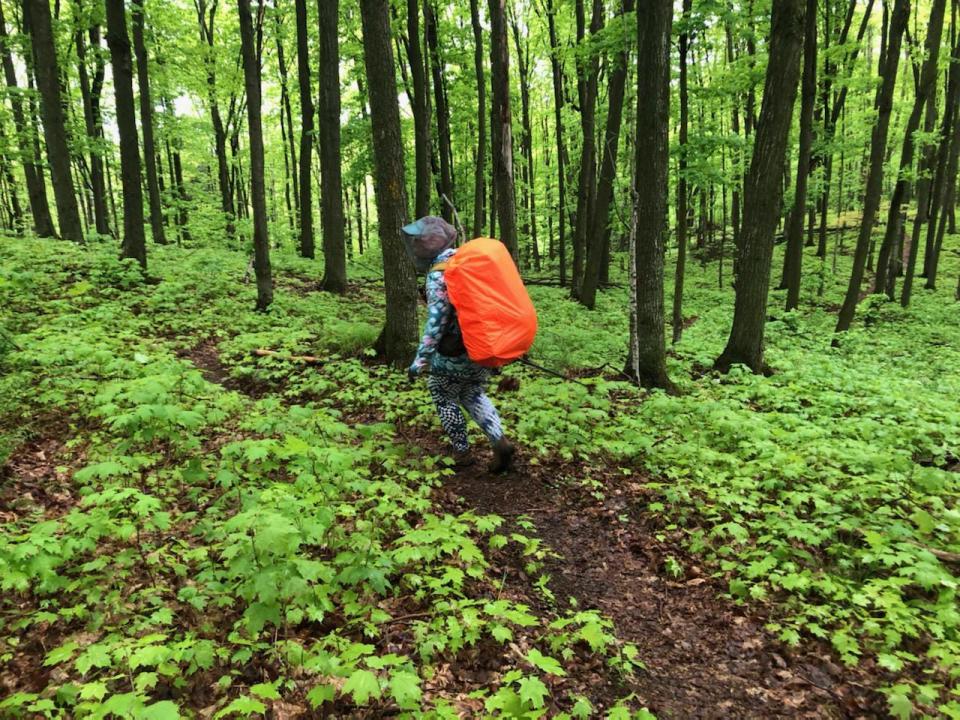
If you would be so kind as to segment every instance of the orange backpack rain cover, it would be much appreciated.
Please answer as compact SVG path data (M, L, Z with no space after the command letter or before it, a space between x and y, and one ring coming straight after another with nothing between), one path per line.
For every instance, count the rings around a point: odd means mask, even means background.
M537 318L535 309L512 258L504 244L498 240L489 238L478 238L465 243L446 264L445 279L450 299L456 310L465 346L471 360L482 366L499 367L518 359L527 353L532 345L537 331Z

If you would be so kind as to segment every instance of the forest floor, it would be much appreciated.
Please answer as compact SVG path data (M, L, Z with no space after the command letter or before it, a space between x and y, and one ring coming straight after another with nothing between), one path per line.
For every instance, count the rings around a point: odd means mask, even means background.
M144 285L105 252L63 251L62 245L2 240L0 286L9 340L0 352L0 521L0 716L112 713L123 716L460 717L867 718L914 711L950 715L957 690L950 676L956 626L952 571L923 548L956 548L960 415L951 399L960 388L960 332L949 306L930 295L911 316L869 299L845 355L823 351L827 309L841 292L839 272L822 299L807 286L808 316L771 314L773 379L703 373L722 336L726 313L710 265L693 269L687 337L671 351L671 371L685 391L680 398L641 393L588 369L620 364L626 322L614 290L604 294L598 314L585 313L552 287L534 289L543 329L534 357L583 379L591 389L513 369L492 394L522 452L512 472L493 478L481 464L455 473L444 467L442 442L426 392L366 356L383 308L374 283L358 282L344 300L315 291L320 269L280 254L277 303L267 316L249 312L252 288L237 283L245 258L225 251L197 251L184 263L173 248L154 256L164 282ZM258 346L326 358L318 367L251 355Z

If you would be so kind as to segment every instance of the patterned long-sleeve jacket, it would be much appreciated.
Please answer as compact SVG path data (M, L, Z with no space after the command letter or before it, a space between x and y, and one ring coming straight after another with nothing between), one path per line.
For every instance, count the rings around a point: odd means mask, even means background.
M486 369L472 362L465 353L458 356L449 356L441 354L438 349L441 339L449 332L459 332L455 310L449 298L443 270L429 271L426 277L426 295L428 314L421 341L415 358L411 366L411 371L418 374L428 367L432 374L457 376L469 379L483 380L487 373ZM450 260L457 251L454 247L439 254L430 265L434 265Z

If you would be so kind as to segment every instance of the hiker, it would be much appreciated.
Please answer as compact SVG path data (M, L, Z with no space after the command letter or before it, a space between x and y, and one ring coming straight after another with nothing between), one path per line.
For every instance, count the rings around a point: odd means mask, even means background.
M493 460L489 468L494 474L509 470L515 448L504 435L499 415L484 390L491 374L490 370L471 361L464 345L455 309L449 300L443 267L436 267L449 261L456 253L457 230L441 217L425 216L402 228L404 242L418 272L426 274L426 296L428 315L422 339L415 358L408 371L411 381L428 370L427 386L437 409L441 423L451 442L455 467L466 467L474 463L469 444L466 420L461 410L461 404L488 437L493 449Z

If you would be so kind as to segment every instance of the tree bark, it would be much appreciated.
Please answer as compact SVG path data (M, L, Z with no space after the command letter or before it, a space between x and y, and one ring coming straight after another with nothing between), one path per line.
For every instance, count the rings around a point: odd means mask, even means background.
M227 137L218 102L214 45L214 23L219 0L214 0L208 6L208 0L195 0L201 39L207 46L205 58L208 101L214 133L215 151L218 167L218 183L221 200L221 209L224 215L226 235L232 239L235 234L235 215L229 165L227 155Z
M131 47L127 31L124 0L106 0L107 40L111 55L114 84L117 123L120 140L121 178L123 194L123 210L124 226L120 257L137 259L142 268L146 269L146 245L145 241L140 159L136 123L136 113L133 89L133 77Z
M551 68L554 94L555 128L557 152L558 208L558 238L557 249L561 287L566 284L566 245L565 230L566 226L565 151L562 114L564 105L563 72L559 56L560 49L557 37L553 0L546 0L546 9L551 52Z
M769 54L761 112L756 126L753 155L744 189L744 210L735 283L736 293L733 325L726 347L714 364L716 368L726 373L733 364L743 364L756 373L765 371L764 352L764 334L775 229L780 215L786 150L800 72L800 58L804 35L805 0L775 0L772 4Z
M799 150L794 203L788 222L785 277L787 289L786 311L796 309L799 303L804 241L803 233L804 215L806 211L808 178L810 171L813 136L813 119L817 85L817 11L816 0L807 0L804 43L804 64L802 81Z
M496 207L500 237L517 263L518 257L512 139L512 126L510 102L509 61L505 11L506 0L488 0L491 26L491 78L493 106L492 110L493 166L494 185L497 193Z
M672 316L672 340L674 344L681 340L683 329L682 303L684 290L687 243L688 216L687 163L689 112L688 103L688 75L687 60L690 41L690 34L688 26L691 21L692 0L683 0L683 26L679 39L679 83L680 117L676 211L676 229L678 252L675 274Z
M24 114L22 101L19 91L2 5L0 3L0 45L6 85L9 91L11 106L28 196L35 233L41 237L55 237L55 231L49 208L42 166L35 152L29 136L35 131L33 127L29 127Z
M601 163L592 222L587 238L587 250L583 282L580 294L580 303L590 309L594 309L596 293L601 281L605 246L610 230L610 214L617 174L617 159L627 76L628 50L626 44L614 57L609 81L607 118L603 138ZM621 16L626 16L633 12L634 0L623 0L621 7ZM686 74L682 64L681 73Z
M321 189L323 244L325 268L322 286L327 291L339 294L346 292L347 282L344 229L345 225L341 174L340 99L338 31L339 22L339 0L322 0L318 3L319 17L320 59L318 116L321 171Z
M666 370L664 302L664 258L667 229L669 143L670 43L673 9L673 0L648 0L644 12L637 12L638 57L637 62L637 94L635 187L645 189L635 193L634 203L636 216L634 282L636 301L631 324L635 338L630 347L627 370L639 385L674 390Z
M251 9L250 0L238 0L238 10L245 86L247 101L248 132L250 149L250 198L253 210L254 267L257 285L257 310L266 311L273 299L272 275L269 254L269 244L264 172L264 151L261 118L261 82L255 32Z
M416 280L412 263L406 254L400 234L407 214L403 149L393 53L391 43L389 0L360 0L366 75L369 92L376 180L375 189L379 231L383 260L386 301L386 324L377 343L377 350L394 366L404 366L413 359L417 329L416 305L417 299Z
M301 116L300 151L299 160L299 250L302 257L313 259L315 255L314 242L311 165L314 130L314 110L312 96L313 91L311 79L307 14L307 0L295 0L296 12L298 80Z
M144 38L145 18L144 0L133 0L133 12L132 21L134 50L136 58L139 93L139 101L143 147L143 154L149 199L151 232L155 243L166 244L165 231L163 223L163 213L156 160L156 153L153 129L153 117L154 109L151 97L148 63L148 55Z
M61 92L58 63L48 0L24 0L25 25L29 27L33 56L33 66L40 95L48 163L50 168L61 238L82 243L84 238L78 206L71 175L69 145L64 113L64 102Z
M89 157L90 181L93 200L94 221L97 233L107 237L110 233L103 167L100 144L102 143L102 124L100 104L104 75L104 64L98 51L95 56L95 67L93 81L91 85L87 62L85 31L89 32L91 46L99 51L100 37L99 25L94 24L86 29L78 12L75 40L79 83L83 107L86 132L90 148Z
M296 138L293 128L292 111L290 97L286 59L280 28L280 14L277 12L277 35L276 39L278 67L281 83L281 114L286 120L286 125L288 132L288 143L291 171L288 175L293 188L294 212L299 217L300 194L296 169L297 165Z
M420 14L420 0L407 0L407 31L406 46L412 82L411 104L414 120L415 173L415 193L414 212L417 218L430 214L432 173L431 172L431 157L432 141L430 125L430 107L427 93L426 70L419 20Z
M598 91L599 55L594 55L578 63L578 92L580 105L582 136L582 147L579 174L576 223L574 229L574 250L571 292L572 298L579 299L582 292L587 241L594 211L596 192L596 106ZM590 28L591 40L602 29L604 22L602 0L593 0ZM583 17L583 0L577 0L578 24L582 29ZM583 35L579 32L581 49L585 48Z
M515 18L511 22L517 54L520 82L522 117L522 130L521 151L525 162L523 204L525 212L524 235L529 238L531 253L536 271L540 271L540 258L537 235L535 179L533 155L533 139L530 106L529 80L530 58L529 40L525 46L521 41L521 30Z
M899 63L902 38L909 16L910 0L896 0L890 20L884 58L882 82L878 88L875 104L877 119L872 132L869 166L863 204L864 209L856 246L850 280L843 304L839 313L835 333L845 332L851 325L858 301L874 224L882 189L883 175L883 165L887 142L894 91ZM836 336L832 344L836 345L838 341Z
M429 51L435 101L440 172L440 191L455 205L455 192L449 106L446 88L446 72L440 51L436 15L431 0L424 0L427 43ZM441 214L446 221L453 223L453 210L448 203L441 201Z
M903 204L907 202L910 186L909 174L912 169L915 150L914 135L920 124L926 102L932 101L937 79L937 70L946 0L933 0L925 45L925 59L911 112L907 120L901 153L899 173L890 202L884 238L879 252L873 289L875 293L889 292L889 297L893 299L892 285L896 281L890 277L893 255L901 229Z
M486 83L483 46L483 29L480 21L479 0L470 0L471 8L471 20L474 39L474 60L477 88L477 107L478 135L474 174L474 207L472 229L472 236L477 237L481 235L486 224L485 202L486 198L486 153L487 149L486 116Z

